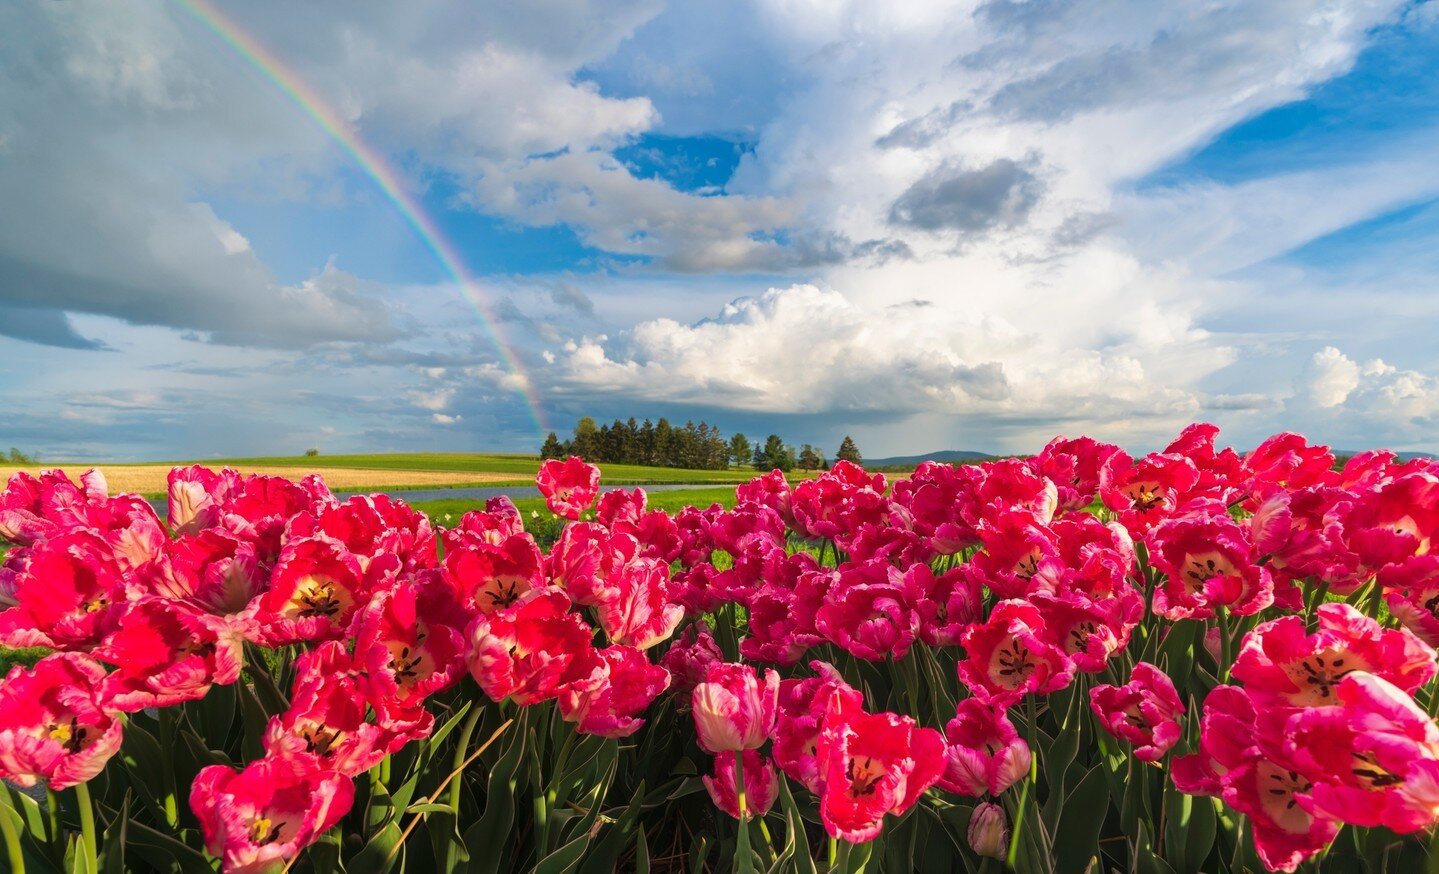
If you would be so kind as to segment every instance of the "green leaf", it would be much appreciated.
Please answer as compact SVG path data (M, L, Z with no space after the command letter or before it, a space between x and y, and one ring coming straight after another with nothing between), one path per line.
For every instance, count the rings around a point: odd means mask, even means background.
M268 722L268 717L251 687L247 685L238 685L237 690L243 722L243 730L241 746L242 755L246 761L252 761L262 757L264 752L263 740Z
M1182 867L1183 871L1197 874L1202 870L1214 844L1217 828L1216 800L1208 797L1198 797L1193 799L1189 825L1185 840Z
M624 812L613 822L591 852L587 856L581 870L585 874L603 874L617 870L619 856L629 841L630 835L635 831L646 796L645 789L645 782L641 780L638 788Z
M212 686L206 695L198 704L199 723L204 736L221 749L225 749L234 729L236 712L238 705L236 689L234 685L224 686Z
M508 743L489 775L485 809L479 820L464 831L463 842L469 854L468 874L495 874L506 860L515 813L515 797L518 786L518 774L524 754L528 732L516 731L510 734Z
M398 821L392 821L374 835L362 850L346 864L347 869L368 874L382 874L393 869L396 863L404 858L404 848L397 850L403 833Z
M154 868L186 874L213 874L217 867L204 854L177 838L147 826L132 817L127 826L127 856L130 850L138 856L147 860Z
M644 830L640 829L637 833L636 838L635 874L650 874L650 860L647 841L647 836Z
M1088 867L1091 859L1100 854L1098 843L1099 833L1109 809L1109 792L1105 772L1106 766L1101 763L1090 770L1065 800L1055 833L1053 847L1057 874L1082 874Z
M157 822L165 822L165 814L163 800L170 791L165 785L166 768L162 758L169 753L163 752L159 743L154 736L144 729L133 718L125 725L119 758L130 778L131 784L138 792Z
M130 800L128 794L117 815L105 832L99 860L103 874L122 874L126 871L125 862L125 850L127 835L127 828L130 817L129 808Z
M257 665L253 659L245 672L252 682L251 686L268 717L281 714L287 710L289 706L288 700L281 690L268 670L264 668L263 664Z
M590 834L583 833L563 845L540 861L533 870L533 874L568 874L576 870L583 856L591 841Z

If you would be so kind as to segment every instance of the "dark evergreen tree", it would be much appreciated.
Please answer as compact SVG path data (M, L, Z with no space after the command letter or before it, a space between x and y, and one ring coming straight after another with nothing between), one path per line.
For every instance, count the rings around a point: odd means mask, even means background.
M730 439L728 448L730 461L735 465L740 466L749 464L753 461L752 448L747 438L741 433L736 433Z
M846 434L836 454L836 460L845 460L855 464L862 464L862 457L856 445L850 436Z
M802 447L797 459L797 466L803 470L819 470L824 466L825 460L816 448L810 444L805 443Z
M540 451L540 456L542 460L564 458L564 449L555 432L549 432Z

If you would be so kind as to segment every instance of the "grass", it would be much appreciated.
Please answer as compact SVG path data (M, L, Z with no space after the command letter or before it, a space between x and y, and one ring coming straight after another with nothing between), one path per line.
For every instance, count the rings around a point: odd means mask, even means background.
M714 503L719 503L727 508L733 506L736 500L734 487L712 487L648 493L647 498L648 509L662 509L674 515L686 506L694 506L703 509ZM484 508L484 501L472 499L445 499L436 501L416 502L412 506L424 512L438 525L454 526L465 512ZM519 498L515 503L531 532L543 540L557 524L542 498Z
M239 458L176 463L197 463L213 467L228 465L239 467L250 466L353 468L376 470L468 472L497 474L514 474L517 480L532 481L540 466L539 456L486 453L398 453L305 457ZM752 468L721 470L699 470L619 464L600 464L605 481L616 483L655 484L679 483L714 484L747 481L757 474Z

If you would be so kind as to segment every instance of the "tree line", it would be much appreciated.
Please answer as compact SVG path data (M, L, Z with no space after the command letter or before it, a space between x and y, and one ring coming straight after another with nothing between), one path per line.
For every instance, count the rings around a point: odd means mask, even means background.
M687 421L683 426L676 426L663 417L653 422L648 418L639 423L634 417L602 426L589 416L579 419L570 438L562 441L554 431L548 434L540 451L541 459L562 458L575 454L593 463L625 464L710 470L720 470L735 466L752 466L758 470L827 470L831 462L821 449L806 442L797 450L777 434L770 434L762 441L751 442L743 433L736 433L726 438L719 428L704 422ZM846 434L834 458L860 463L862 458L853 439Z

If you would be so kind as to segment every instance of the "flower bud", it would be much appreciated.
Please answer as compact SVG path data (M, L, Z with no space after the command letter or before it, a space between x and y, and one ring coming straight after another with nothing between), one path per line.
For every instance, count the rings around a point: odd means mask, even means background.
M1000 859L1004 858L1007 850L1009 834L1006 814L998 804L985 802L978 805L972 813L968 828L968 841L972 850L979 855Z
M696 685L692 693L692 709L700 746L707 751L714 753L758 748L768 740L775 727L779 680L778 673L767 669L762 678L749 666L736 663L720 663L709 666L705 682Z

